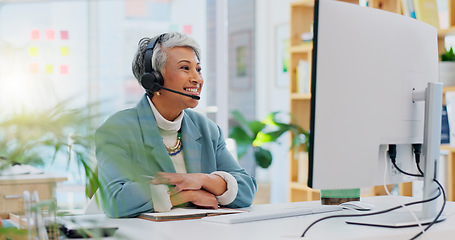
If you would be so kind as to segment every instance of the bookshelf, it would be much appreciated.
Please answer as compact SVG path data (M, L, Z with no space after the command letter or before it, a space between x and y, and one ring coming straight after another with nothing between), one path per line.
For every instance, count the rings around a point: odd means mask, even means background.
M448 170L447 177L447 199L450 201L455 201L455 175L454 177L455 171L455 147L449 145L443 144L440 149L448 152L447 159L447 172ZM442 54L445 50L445 36L455 36L455 2L452 0L448 0L448 15L449 25L447 29L442 29L438 30L438 46L439 54ZM444 93L448 91L455 91L455 86L448 86L443 88ZM445 104L445 99L443 99L443 104Z
M311 94L299 91L298 67L299 61L303 60L308 63L308 68L311 69L312 49L313 47L311 42L302 43L301 38L302 33L312 32L314 12L314 0L302 0L291 3L290 20L290 110L296 118L296 123L308 131L310 122L310 108ZM308 157L291 151L290 158L289 201L293 202L298 201L305 201L320 200L320 195L319 190L310 189L307 185L307 175ZM452 0L448 0L449 20L449 29L438 30L438 49L441 54L444 50L444 37L451 35L455 35L455 4ZM449 169L448 178L449 182L448 191L448 199L452 201L455 200L455 183L453 183L453 172L455 172L455 147L445 146L444 145L440 148L449 151L448 159ZM401 0L370 0L368 6L400 14L402 14ZM400 194L406 196L412 196L412 183L404 183L400 185ZM381 195L382 187L373 187L368 195ZM359 0L340 0L340 1L358 4ZM455 91L455 87L446 87L443 91ZM310 79L311 70L307 70L308 77L306 78Z
M298 88L297 72L299 60L306 60L309 64L308 69L311 69L311 61L312 43L301 44L301 34L305 32L310 32L313 24L314 12L314 2L310 0L308 1L291 2L290 35L290 101L290 110L296 118L296 123L306 130L309 130L310 105L311 95L308 93L299 93ZM303 181L299 181L299 179L304 172L299 170L299 159L295 156L296 154L293 149L290 155L290 168L289 199L291 202L300 201L309 201L317 199L319 196L319 192L308 187L306 183L307 176Z
M314 13L314 0L305 0L291 3L290 32L290 110L296 118L296 124L309 131L310 117L310 108L311 93L300 91L298 75L299 62L304 61L308 63L305 78L310 79L311 70L312 51L313 47L312 42L301 42L301 35L304 33L312 32ZM307 201L318 200L320 195L319 190L310 189L307 185L307 171L304 167L308 165L308 160L307 155L297 153L292 150L290 156L290 168L289 199L291 202L300 201ZM358 0L343 0L343 2L355 3L358 4Z
M455 169L455 146L453 146L446 144L442 144L441 146L441 150L447 151L447 164L446 168L448 172L447 177L446 181L447 185L446 188L447 196L447 200L451 201L455 201L455 175L454 177Z

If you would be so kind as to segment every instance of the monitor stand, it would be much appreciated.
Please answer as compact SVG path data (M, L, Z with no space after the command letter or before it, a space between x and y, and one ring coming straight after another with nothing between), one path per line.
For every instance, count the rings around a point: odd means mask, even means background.
M423 144L422 159L425 159L424 174L423 199L429 199L434 197L439 193L438 186L432 179L437 179L437 166L440 155L440 142L442 106L442 83L433 83L429 82L425 91L413 93L413 102L420 101L425 101L424 137ZM364 217L359 217L358 219L346 221L347 223L374 226L395 228L404 227L417 226L418 224L409 211L403 210ZM436 198L435 200L422 204L422 211L415 214L422 225L432 223L438 214L438 202ZM442 221L446 218L441 215L437 222Z

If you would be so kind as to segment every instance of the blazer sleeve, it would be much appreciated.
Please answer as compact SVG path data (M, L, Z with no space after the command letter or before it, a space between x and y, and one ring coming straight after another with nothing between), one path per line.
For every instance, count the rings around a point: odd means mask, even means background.
M143 212L151 211L153 207L149 184L142 181L140 177L146 174L137 159L133 157L136 151L140 151L137 146L143 146L137 141L141 141L140 135L136 136L135 124L131 124L127 118L114 118L107 121L95 132L96 154L98 163L101 192L105 194L105 199L101 203L103 209L106 214L111 217L133 217L138 215Z
M227 205L224 205L224 207L235 208L247 207L252 204L257 190L256 180L245 171L234 158L231 154L226 147L226 145L221 129L217 126L218 133L217 134L218 136L216 148L216 153L217 171L224 171L229 173L237 180L238 186L238 192L236 197L234 201Z

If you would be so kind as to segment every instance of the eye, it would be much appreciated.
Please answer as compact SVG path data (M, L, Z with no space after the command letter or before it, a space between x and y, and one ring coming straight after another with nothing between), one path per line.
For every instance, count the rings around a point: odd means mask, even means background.
M188 71L191 69L187 66L183 66L180 68Z
M195 70L199 73L201 73L202 69L203 68L198 68Z

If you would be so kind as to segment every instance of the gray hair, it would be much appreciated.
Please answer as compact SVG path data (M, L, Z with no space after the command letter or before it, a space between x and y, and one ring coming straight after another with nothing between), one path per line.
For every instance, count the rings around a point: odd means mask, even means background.
M185 34L177 32L172 32L170 33L166 33L161 37L161 41L155 45L153 50L152 61L152 68L156 71L162 73L167 61L167 50L176 47L187 47L192 49L195 53L200 62L200 49L198 43L192 38ZM132 64L132 70L135 77L140 84L142 76L145 74L145 54L147 50L148 45L152 38L145 37L139 41L137 50L134 57Z

